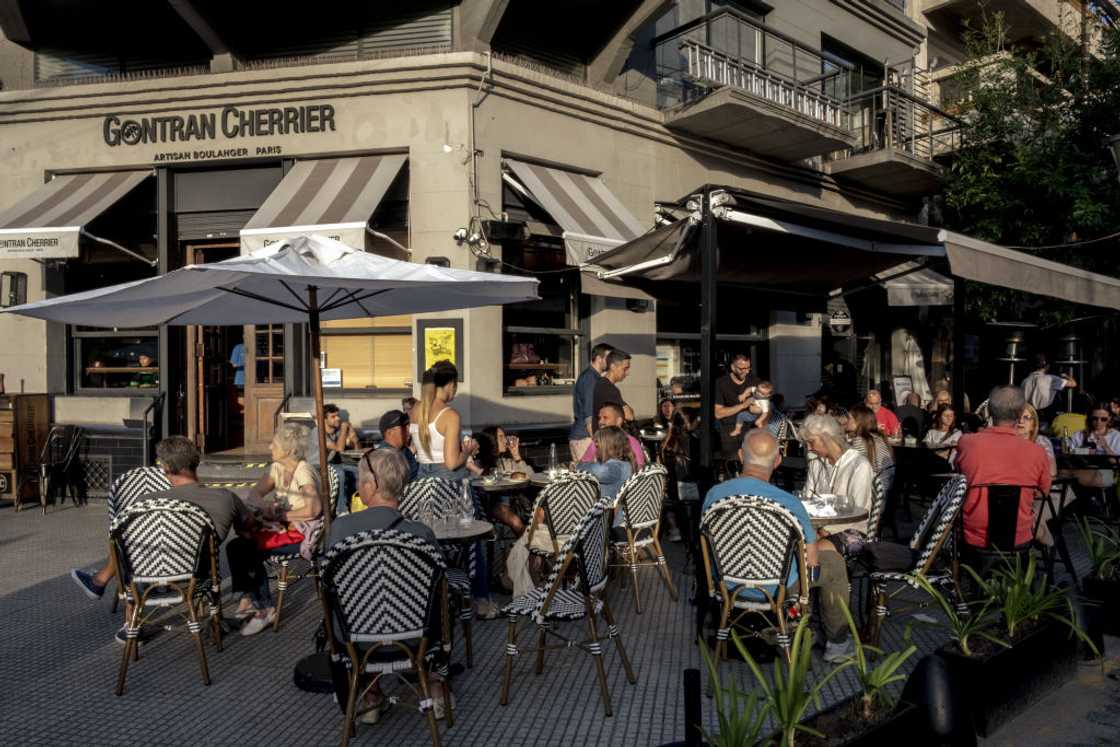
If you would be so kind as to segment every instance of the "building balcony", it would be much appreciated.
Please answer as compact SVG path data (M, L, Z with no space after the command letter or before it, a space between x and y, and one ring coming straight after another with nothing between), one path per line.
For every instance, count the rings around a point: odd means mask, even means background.
M832 155L830 171L833 176L884 193L913 196L935 192L940 185L943 169L936 159L952 154L959 146L960 122L908 90L892 85L863 92L851 100L852 129L857 139L856 146Z
M659 105L666 113L666 127L680 132L722 142L775 159L795 161L855 146L847 103L851 68L845 63L754 23L734 11L720 11L703 17L656 39Z
M956 35L966 27L981 29L986 18L990 19L1002 13L1007 35L1006 41L1012 44L1039 40L1054 33L1060 33L1073 42L1080 43L1083 6L1078 0L989 0L983 3L976 0L922 0L921 10L938 32ZM1090 13L1089 24L1089 43L1091 51L1097 51L1100 41L1100 28Z

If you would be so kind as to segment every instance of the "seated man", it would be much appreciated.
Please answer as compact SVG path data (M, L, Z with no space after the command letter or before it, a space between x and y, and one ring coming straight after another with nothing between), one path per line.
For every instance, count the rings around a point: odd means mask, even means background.
M986 484L1022 485L1014 541L1017 548L1027 545L1033 536L1034 517L1033 512L1035 489L1047 494L1051 486L1049 463L1042 446L1019 437L1017 426L1026 405L1025 395L1019 387L1003 385L993 389L988 401L989 416L993 424L979 432L962 436L957 446L956 463L958 469L967 478L969 489L962 509L965 546L985 548L988 540L988 505Z
M419 466L414 454L409 447L411 442L408 417L401 410L391 410L382 415L379 421L379 429L382 435L382 440L375 450L399 454L405 461L408 469L405 479L405 485L416 479ZM359 491L352 496L350 504L350 512L360 512L365 510L367 506ZM361 463L365 461L364 457L359 463L359 475Z
M198 483L196 471L201 459L201 453L192 441L182 436L171 436L161 441L156 448L158 463L171 484L171 488L144 496L142 500L169 498L190 502L202 508L211 517L217 532L216 541L220 545L232 529L247 528L252 522L251 514L239 498L227 489L204 487ZM111 564L107 574L92 577L81 571L72 571L72 575L88 592L93 585L103 592L104 584L112 575ZM127 643L124 626L116 634L117 643ZM125 619L129 618L129 610L126 605ZM102 578L103 582L98 587L96 581Z
M624 411L621 405L613 403L608 403L601 406L598 412L598 428L611 427L623 427L625 422ZM634 457L636 470L642 469L648 461L641 443L633 435L626 435ZM597 462L597 449L593 440L580 459L580 463Z
M895 438L900 435L901 427L899 420L891 410L883 405L881 392L876 389L869 389L865 398L865 405L871 409L875 414L878 429L884 438Z
M357 432L349 422L342 419L340 408L336 404L328 403L323 406L323 418L325 426L325 440L327 455L327 464L340 463L342 451L360 448ZM312 427L307 451L309 464L315 467L320 465L318 432L316 427Z
M827 641L824 659L832 663L841 662L855 651L840 602L849 600L847 566L838 552L819 553L816 544L817 537L806 509L798 498L770 484L770 478L781 463L781 456L776 439L765 429L750 429L743 440L739 455L743 467L740 478L727 480L713 487L705 497L702 512L720 499L735 495L749 495L773 501L790 511L797 519L803 531L810 574L819 573L819 577L811 585L821 588L821 608ZM797 568L794 564L787 585L798 583ZM760 591L756 595L760 601L766 599Z
M408 465L397 449L386 448L369 451L358 463L358 494L366 509L339 517L333 522L328 540L328 547L336 545L351 535L362 531L390 529L414 535L429 542L436 548L440 547L432 530L423 523L405 519L399 511L399 500L408 479ZM370 709L360 718L365 723L376 723L389 704L381 690L379 681L375 681L366 693L365 706ZM437 719L443 711L442 688L433 688ZM439 682L437 675L429 674L432 683ZM437 618L432 635L439 634ZM336 625L333 631L336 637L341 635Z

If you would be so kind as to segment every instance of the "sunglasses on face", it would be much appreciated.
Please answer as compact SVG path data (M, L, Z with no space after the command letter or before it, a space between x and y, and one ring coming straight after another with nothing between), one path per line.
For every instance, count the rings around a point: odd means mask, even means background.
M1105 416L1106 417L1098 416L1092 416L1089 421L1096 422L1106 422L1110 420L1110 418Z

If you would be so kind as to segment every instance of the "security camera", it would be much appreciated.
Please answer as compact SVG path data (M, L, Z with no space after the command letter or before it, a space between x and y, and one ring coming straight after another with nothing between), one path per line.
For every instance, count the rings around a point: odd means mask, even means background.
M454 232L453 237L457 244L461 244L468 240L468 230L461 227Z

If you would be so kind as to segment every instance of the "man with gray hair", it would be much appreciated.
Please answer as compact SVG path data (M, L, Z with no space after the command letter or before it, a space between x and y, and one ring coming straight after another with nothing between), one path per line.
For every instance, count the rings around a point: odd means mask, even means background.
M1021 437L1018 432L1018 422L1027 404L1023 391L1017 386L1001 385L992 390L988 402L989 416L993 424L978 433L962 436L957 446L956 467L966 478L970 487L963 506L964 541L967 546L986 548L988 537L988 505L986 484L1021 485L1015 536L1016 549L1031 543L1034 523L1033 509L1035 490L1048 495L1051 485L1049 462L1043 447ZM1000 548L1008 552L1014 548Z
M327 546L333 546L353 534L367 530L393 529L412 534L426 540L438 548L436 537L430 528L423 523L405 519L399 512L399 500L409 479L409 465L396 449L375 449L366 452L358 463L358 494L364 509L339 517L332 524Z
M816 533L804 505L797 497L769 483L773 473L781 463L781 455L776 437L764 429L750 429L743 438L738 457L743 465L740 477L724 481L710 489L704 500L703 511L707 511L715 502L733 495L749 495L773 501L792 513L798 521L803 532L810 575L812 585L820 587L822 616L827 639L826 658L831 661L840 661L852 652L852 645L848 640L848 629L840 602L848 599L848 578L844 559L836 552L818 553ZM798 580L798 568L793 564L786 585L795 585ZM756 591L758 601L765 601L765 595ZM777 589L769 589L770 594L776 593Z

